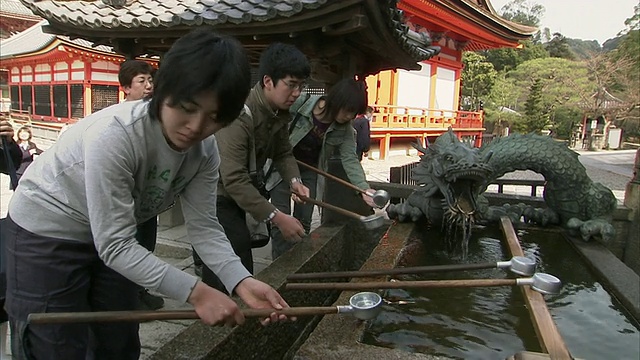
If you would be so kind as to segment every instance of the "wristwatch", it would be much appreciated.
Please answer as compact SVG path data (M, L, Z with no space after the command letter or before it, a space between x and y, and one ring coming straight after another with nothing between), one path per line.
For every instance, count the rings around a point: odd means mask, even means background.
M266 219L265 222L271 222L275 217L280 210L276 208L276 209L273 210Z
M291 179L290 184L291 186L295 184L296 183L298 183L303 184L302 179L299 177L295 177Z

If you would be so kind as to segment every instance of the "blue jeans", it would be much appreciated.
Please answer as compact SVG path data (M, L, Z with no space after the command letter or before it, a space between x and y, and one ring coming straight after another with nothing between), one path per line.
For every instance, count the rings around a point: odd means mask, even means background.
M10 321L13 359L91 359L136 360L140 355L139 324L134 322L112 323L27 325L26 320L29 313L134 310L137 302L137 285L108 267L100 260L92 242L83 242L41 236L31 233L14 223L11 219L7 219L5 232L7 269L7 291L6 308Z
M291 192L289 183L283 181L270 192L272 204L282 212L291 216ZM286 252L293 247L296 243L285 240L278 227L273 226L271 231L272 245L272 259L274 260L278 257ZM293 216L301 222L306 232L309 233L314 209L314 205L309 203L307 204L301 204L295 203L293 210ZM300 168L302 183L310 189L310 198L316 198L317 173L305 168Z

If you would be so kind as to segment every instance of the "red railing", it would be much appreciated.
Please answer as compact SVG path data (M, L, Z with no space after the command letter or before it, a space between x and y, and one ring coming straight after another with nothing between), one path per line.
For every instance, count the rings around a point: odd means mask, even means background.
M448 127L466 129L479 129L483 127L483 112L478 112L460 111L420 108L400 106L384 105L375 105L376 111L373 116L371 125L372 130L379 129L399 129L403 128L408 129L441 128L447 129Z

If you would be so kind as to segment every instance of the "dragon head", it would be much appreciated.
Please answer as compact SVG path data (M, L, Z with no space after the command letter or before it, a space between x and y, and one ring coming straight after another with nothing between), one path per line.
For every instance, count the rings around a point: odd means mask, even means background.
M437 192L441 193L443 209L450 219L471 219L476 212L478 195L482 192L486 179L490 177L492 169L480 155L478 149L471 148L460 141L450 128L448 132L438 137L436 141L425 149L414 143L414 147L423 153L420 164L413 169L413 178L427 197L438 196Z

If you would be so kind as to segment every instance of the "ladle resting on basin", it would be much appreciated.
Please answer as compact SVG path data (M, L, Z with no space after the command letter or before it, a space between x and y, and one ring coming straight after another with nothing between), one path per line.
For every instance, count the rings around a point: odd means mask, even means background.
M561 281L555 276L543 273L536 273L530 278L504 279L475 279L451 280L400 281L382 282L363 282L303 283L290 283L286 284L286 290L364 290L387 289L410 288L434 288L457 287L480 287L513 286L530 285L533 290L546 294L553 294L558 293L561 288Z
M441 265L412 267L404 267L388 269L363 270L357 271L322 272L308 273L298 273L287 276L288 281L320 279L366 277L392 275L434 273L439 272L462 271L483 269L500 268L508 270L516 274L524 276L531 276L535 273L536 265L534 260L521 256L517 256L508 261L489 262L485 263L467 264Z

